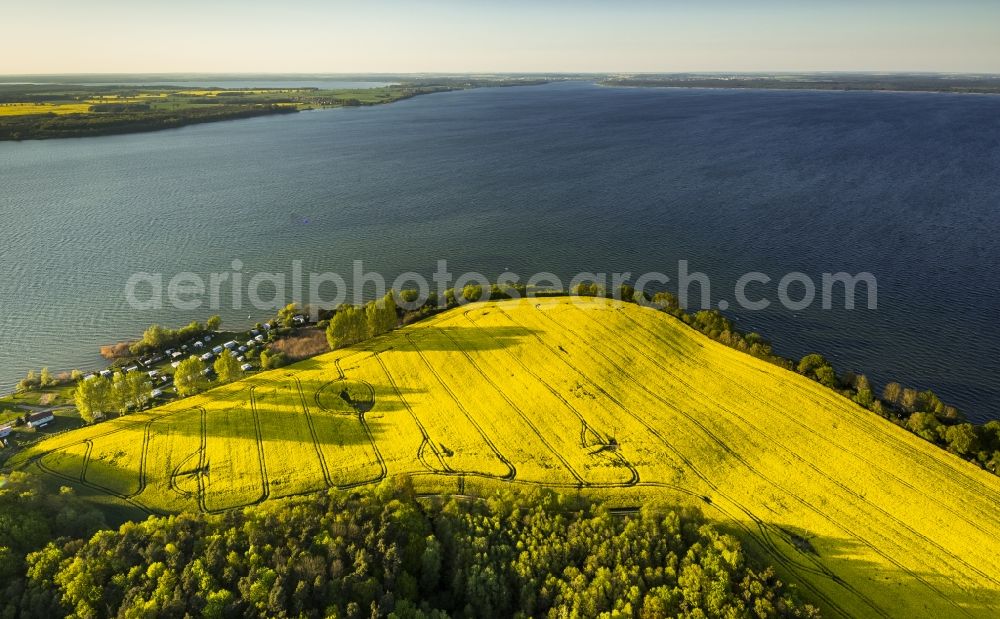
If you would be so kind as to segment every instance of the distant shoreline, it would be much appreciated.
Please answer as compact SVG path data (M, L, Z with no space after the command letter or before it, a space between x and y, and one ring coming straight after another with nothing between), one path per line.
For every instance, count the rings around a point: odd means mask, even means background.
M421 95L477 88L543 84L548 80L509 79L487 80L465 79L407 83L375 88L322 90L317 88L181 88L172 86L0 83L0 141L19 141L103 136L150 132L198 124L280 114L291 114L306 110L372 106L392 103Z
M594 81L598 86L624 88L667 88L690 89L745 90L768 90L818 92L868 92L946 94L963 95L1000 95L1000 78L985 80L983 86L977 86L964 82L962 86L949 87L927 83L908 85L904 82L870 83L863 81L830 82L810 80L800 81L786 81L750 78L744 79L701 79L666 78L662 79L609 79Z

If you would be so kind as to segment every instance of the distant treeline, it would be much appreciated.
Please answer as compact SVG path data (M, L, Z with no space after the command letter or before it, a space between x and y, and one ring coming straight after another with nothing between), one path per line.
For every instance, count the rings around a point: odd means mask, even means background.
M330 89L305 88L234 90L221 89L210 95L183 87L157 86L144 87L123 85L109 86L62 84L0 84L0 104L76 104L94 102L85 113L56 114L55 108L50 113L0 114L0 141L76 137L141 132L178 127L191 124L243 118L323 107L354 107L384 104L421 95L468 88L539 84L547 80L510 77L487 78L445 77L440 79L409 81L378 88ZM113 99L135 99L143 94L155 94L154 101L126 102Z
M817 609L805 603L768 568L749 558L737 539L719 531L690 511L639 509L623 517L579 497L542 490L518 493L508 490L481 501L442 497L418 498L406 477L388 480L377 488L351 494L337 490L270 502L219 515L189 514L125 524L116 531L102 531L87 541L73 538L94 528L94 513L68 493L47 502L25 477L0 492L0 506L9 516L0 521L0 537L12 536L18 546L0 568L3 616L38 617L396 617L400 618L489 617L726 617L737 619L780 617L820 617ZM80 510L79 521L57 521L73 510ZM30 539L17 535L19 525L32 533ZM65 531L75 537L46 541Z
M13 116L0 116L0 140L43 139L105 135L159 130L200 123L246 118L265 115L298 112L293 106L265 104L251 107L243 106L210 106L169 110L150 110L125 112L118 114L70 114L60 115L52 114Z
M965 77L905 75L868 75L800 77L735 76L673 75L669 76L643 76L610 78L599 82L608 86L765 89L804 90L833 90L850 91L854 90L885 91L942 92L991 94L1000 93L1000 76Z

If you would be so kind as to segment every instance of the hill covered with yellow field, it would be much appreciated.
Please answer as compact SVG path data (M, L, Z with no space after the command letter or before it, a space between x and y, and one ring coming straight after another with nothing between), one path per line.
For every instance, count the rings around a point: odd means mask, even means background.
M714 342L670 316L632 304L570 297L480 303L458 308L359 345L251 377L166 406L58 435L32 447L10 463L47 474L97 497L152 512L220 511L331 487L362 487L394 475L408 474L421 492L478 495L503 485L542 486L603 498L626 510L651 503L688 504L744 539L823 607L826 616L993 617L1000 614L1000 480L918 438L810 380Z

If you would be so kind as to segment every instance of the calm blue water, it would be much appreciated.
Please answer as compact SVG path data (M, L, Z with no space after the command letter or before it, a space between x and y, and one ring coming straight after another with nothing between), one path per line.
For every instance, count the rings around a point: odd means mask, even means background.
M935 390L978 419L1000 416L1000 331L995 327L1000 300L1000 97L923 94L629 89L567 84L443 93L373 108L333 110L210 124L148 134L0 145L0 386L8 387L29 368L94 367L99 345L137 335L149 323L181 324L212 312L133 311L124 302L124 281L134 271L225 271L239 257L246 273L289 270L292 259L303 259L305 270L349 272L353 258L390 277L409 269L431 274L438 258L448 259L452 271L502 272L659 271L674 274L679 258L712 276L713 299L731 298L735 277L750 270L772 274L871 271L879 281L878 310L733 312L742 328L762 330L789 357L820 350L841 369L865 370L879 385L890 379ZM247 323L248 309L221 312L231 325Z

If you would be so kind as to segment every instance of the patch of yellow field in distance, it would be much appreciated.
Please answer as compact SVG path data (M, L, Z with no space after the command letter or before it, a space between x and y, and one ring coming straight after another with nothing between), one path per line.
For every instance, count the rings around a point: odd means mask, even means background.
M66 114L88 113L91 103L87 102L82 103L37 104L33 103L0 103L0 116L36 115L53 113L61 115Z

